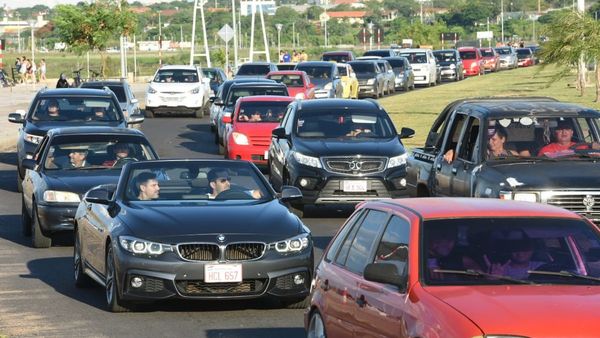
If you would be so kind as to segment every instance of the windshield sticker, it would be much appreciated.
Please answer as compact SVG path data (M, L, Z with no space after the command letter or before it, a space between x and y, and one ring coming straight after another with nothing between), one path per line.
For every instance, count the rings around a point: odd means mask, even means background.
M510 177L506 179L506 180L512 188L519 186L524 185L524 183L520 182L516 179L512 177Z
M298 122L298 128L301 128L303 125L305 121L301 119L299 119Z

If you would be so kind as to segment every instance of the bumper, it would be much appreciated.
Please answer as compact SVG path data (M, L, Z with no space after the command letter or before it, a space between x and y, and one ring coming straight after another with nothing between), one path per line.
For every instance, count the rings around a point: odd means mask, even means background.
M497 63L487 63L485 64L484 65L484 69L489 70L496 69L497 67Z
M74 228L74 218L78 207L78 203L72 204L60 204L55 204L57 205L47 204L38 204L37 209L40 226L44 234L48 234L63 231L72 231Z
M284 256L272 251L268 251L263 258L255 261L233 262L242 264L242 283L204 283L204 262L185 262L178 258L176 253L169 253L169 258L155 259L144 258L135 256L119 248L117 250L117 272L120 282L122 298L126 300L155 300L175 298L180 299L249 299L265 297L274 297L296 299L308 296L312 277L313 257L311 246L299 254ZM133 287L130 282L135 276L142 279L141 287ZM294 277L299 275L303 280L299 283L294 282ZM218 264L215 262L205 262L211 264Z
M374 84L370 85L366 84L359 84L359 95L377 95L378 93L378 89L376 85Z
M194 95L186 93L175 94L171 95L161 94L147 94L146 101L145 100L146 109L157 109L161 108L170 109L201 109L204 103L202 95Z
M442 79L456 79L457 77L457 73L455 69L442 69L441 71L441 75Z
M262 166L267 166L268 152L269 146L260 147L258 146L249 146L237 145L233 143L230 138L228 145L228 159L244 160L249 161L257 165Z
M527 61L519 61L518 64L519 67L525 67L532 66L534 65L533 61L529 60L525 60Z
M403 166L386 170L380 173L372 175L366 175L361 177L331 173L322 169L297 165L297 168L290 172L290 178L293 185L299 188L303 195L302 204L355 204L366 200L388 198L398 198L407 196L406 185L406 168ZM350 181L366 181L364 190L358 191L351 189L345 184Z
M396 78L395 77L394 82L396 88L400 88L404 87L405 83L404 78Z
M316 90L315 93L315 97L316 99L327 98L333 98L335 97L335 93L331 90L324 90L320 89L322 90Z
M472 76L479 75L480 73L480 68L469 68L464 70L464 74L467 76Z
M414 83L422 85L423 84L428 85L430 82L429 76L427 75L415 74L414 79Z

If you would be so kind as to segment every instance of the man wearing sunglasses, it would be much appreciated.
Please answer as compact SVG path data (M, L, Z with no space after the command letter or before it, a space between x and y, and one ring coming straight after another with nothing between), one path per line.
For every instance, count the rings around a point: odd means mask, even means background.
M214 199L220 194L225 191L229 190L231 187L231 178L228 171L224 169L212 169L207 176L212 191L209 195L209 199ZM245 190L242 192L246 193L255 199L259 199L263 196L259 190Z

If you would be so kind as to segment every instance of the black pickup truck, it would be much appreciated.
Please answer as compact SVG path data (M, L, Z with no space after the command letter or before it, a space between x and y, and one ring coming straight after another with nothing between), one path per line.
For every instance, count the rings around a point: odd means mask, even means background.
M573 104L559 102L551 98L529 97L514 98L487 98L458 100L448 105L435 121L429 133L425 147L413 149L407 161L407 188L410 195L415 197L447 196L484 197L530 201L552 204L584 214L595 222L600 222L600 112L592 109Z

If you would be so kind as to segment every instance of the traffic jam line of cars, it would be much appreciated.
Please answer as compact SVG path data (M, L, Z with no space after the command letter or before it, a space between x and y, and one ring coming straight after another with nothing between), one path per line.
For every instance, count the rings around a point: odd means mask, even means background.
M132 311L149 302L170 299L274 299L281 307L302 308L308 337L392 336L421 337L549 337L594 336L600 327L594 318L600 277L600 242L596 201L600 192L596 163L600 153L600 111L547 98L498 98L457 100L444 109L434 123L424 147L407 152L401 140L414 136L414 130L404 127L398 131L378 101L358 98L414 88L415 82L431 86L443 79L460 80L465 75L514 67L514 60L495 58L494 49L431 50L376 51L360 58L341 52L323 55L340 60L301 62L292 70L278 70L266 63L244 65L244 79L227 80L219 70L175 65L159 69L148 89L151 114L177 112L210 113L210 123L225 159L160 159L142 132L132 127L144 121L128 88L117 94L118 83L102 83L92 89L40 90L28 112L9 114L9 121L22 124L18 146L18 175L22 198L22 231L37 248L49 247L56 231L74 232L73 277L78 288L96 284L104 288L108 311ZM302 220L306 205L353 204L357 208L336 233L319 260L315 261L312 233ZM186 100L169 100L167 93Z

